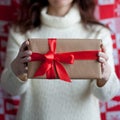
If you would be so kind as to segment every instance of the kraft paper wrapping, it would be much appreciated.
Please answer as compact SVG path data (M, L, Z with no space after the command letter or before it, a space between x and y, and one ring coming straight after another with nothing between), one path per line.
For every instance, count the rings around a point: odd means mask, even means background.
M96 60L75 60L74 64L62 64L66 70L68 74L71 79L97 79L101 78L101 64ZM78 51L95 50L100 50L101 42L101 40L95 39L57 39L56 44L56 53L73 52ZM49 51L48 40L49 39L29 39L30 45L29 44L29 49L33 51L31 52L35 52L43 54L47 53ZM36 70L37 70L41 63L40 61L34 61L30 62L29 61L28 68L28 78L34 78L34 73L35 75ZM38 79L39 78L43 79L46 78L46 75L41 76L35 77L36 78Z

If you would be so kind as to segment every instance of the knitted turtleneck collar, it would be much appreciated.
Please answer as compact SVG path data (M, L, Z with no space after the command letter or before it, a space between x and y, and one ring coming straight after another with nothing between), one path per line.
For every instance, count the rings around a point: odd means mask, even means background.
M63 28L72 26L77 23L79 23L81 19L79 11L77 6L75 5L74 5L65 16L61 17L56 16L52 16L48 14L47 13L47 7L43 8L43 10L41 12L41 17L42 23L48 26L58 28Z

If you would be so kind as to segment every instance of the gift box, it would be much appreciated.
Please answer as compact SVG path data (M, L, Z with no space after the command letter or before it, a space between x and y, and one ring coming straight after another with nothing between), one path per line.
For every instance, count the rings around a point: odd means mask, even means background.
M101 40L95 39L57 39L53 38L45 39L37 39L31 38L33 39L29 39L30 44L29 45L28 49L32 50L31 60L28 64L28 78L36 78L45 79L43 78L52 79L58 79L58 78L62 80L69 81L72 79L100 79L101 77L101 65L98 61L98 53L101 49Z

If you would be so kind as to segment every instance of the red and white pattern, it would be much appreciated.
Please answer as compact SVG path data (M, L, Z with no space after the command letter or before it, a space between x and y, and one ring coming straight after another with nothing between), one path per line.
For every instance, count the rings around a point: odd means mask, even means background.
M120 79L120 0L97 0L97 5L95 14L98 19L103 23L107 25L111 30L111 35L113 40L113 44L114 52L113 50L114 57L116 74L117 74ZM16 17L19 5L19 0L0 0L0 73L1 73L4 67L5 55L6 50L7 40L9 29L9 22L13 21ZM0 88L0 120L15 120L15 118L19 104L20 99L19 96L13 97L8 94L5 92ZM101 112L101 116L102 120L120 120L120 93L119 91L118 95L111 100L107 102L101 102L100 104Z

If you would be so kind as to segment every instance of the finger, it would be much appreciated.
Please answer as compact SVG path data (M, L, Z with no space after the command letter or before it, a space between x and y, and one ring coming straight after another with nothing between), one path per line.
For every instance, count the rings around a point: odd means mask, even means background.
M28 71L28 66L25 66L25 70Z
M25 68L23 68L21 74L24 74L28 72L29 71Z
M25 57L29 57L32 53L32 51L31 50L27 50L23 52L20 52L19 57L21 58Z
M104 58L100 57L99 58L99 62L102 63L106 63L106 60Z
M27 47L28 49L29 41L28 40L24 42L21 46L20 51L25 51L26 49Z
M24 71L26 74L28 71L28 67L26 65Z
M27 73L28 69L28 65L27 67L24 63L23 66L21 66L22 71L21 74L26 73Z
M105 72L107 63L106 62L102 62L104 63L101 63L101 68L102 74L105 74L107 73ZM103 75L103 76L104 76L105 75Z
M100 52L99 51L98 56L104 58L107 62L108 58L107 54L103 53L104 52Z
M103 71L105 68L106 64L101 64Z
M21 59L20 62L22 63L26 63L30 62L31 58L32 57L25 57Z

